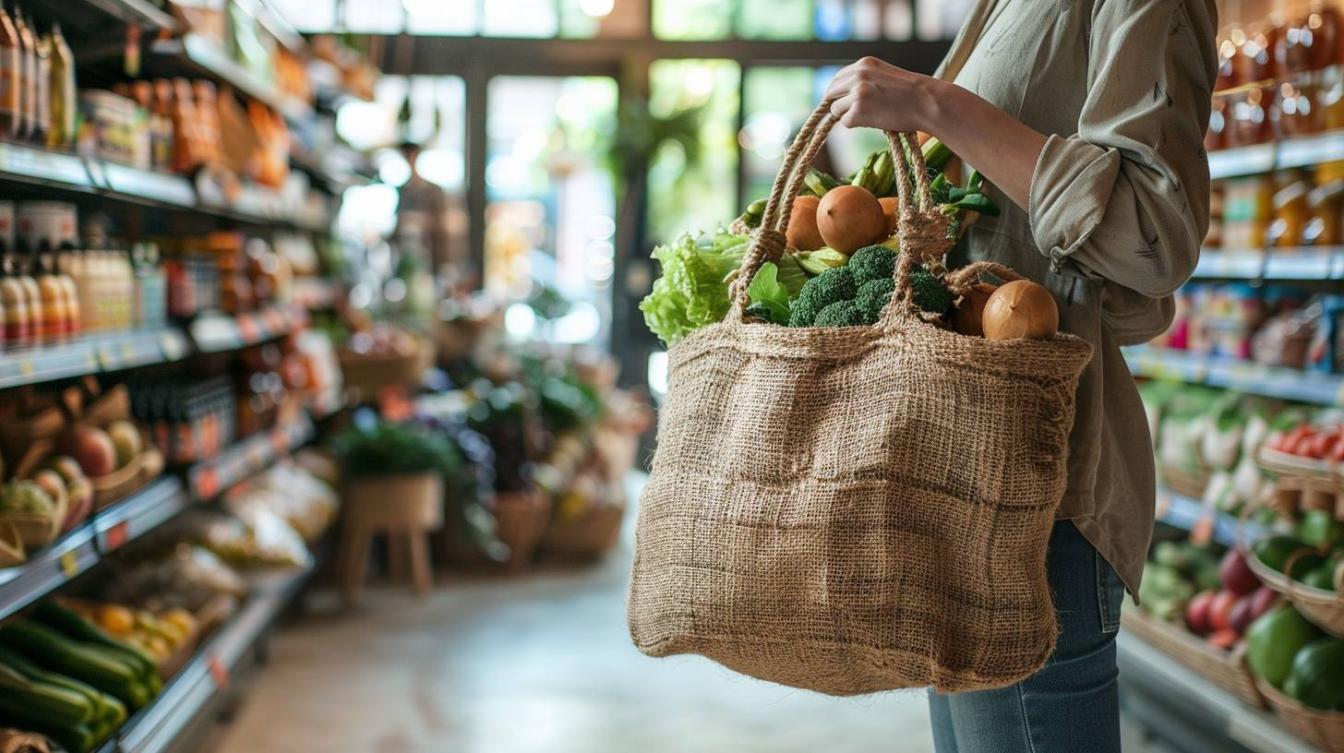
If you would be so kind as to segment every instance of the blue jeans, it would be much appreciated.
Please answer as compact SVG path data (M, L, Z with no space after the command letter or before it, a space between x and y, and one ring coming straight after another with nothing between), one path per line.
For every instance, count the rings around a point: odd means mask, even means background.
M1053 655L1038 673L1014 685L994 690L950 694L928 693L936 753L1120 753L1119 712L1115 638L1119 624L1123 585L1109 564L1088 543L1070 521L1056 523L1050 539L1047 568L1061 632Z

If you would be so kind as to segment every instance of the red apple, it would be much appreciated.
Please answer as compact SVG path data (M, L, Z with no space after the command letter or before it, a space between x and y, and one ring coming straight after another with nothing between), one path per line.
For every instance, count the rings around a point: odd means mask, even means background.
M1221 649L1226 650L1232 648L1240 638L1240 634L1233 630L1229 629L1222 629L1214 632L1206 638L1206 642Z
M88 426L79 426L67 435L64 445L66 453L74 457L86 476L93 478L107 475L116 470L117 457L115 448L108 434L99 429Z
M1215 597L1215 591L1205 591L1196 595L1187 606L1185 617L1187 625L1192 632L1198 635L1207 634L1211 629L1209 624L1210 612L1210 607Z
M1220 578L1224 589L1239 595L1250 594L1262 585L1248 566L1242 553L1237 549L1230 549L1224 557L1220 566Z
M1228 617L1228 627L1240 635L1245 633L1251 623L1254 619L1253 612L1254 605L1251 596L1245 596L1238 599L1231 610Z
M1230 627L1229 618L1232 611L1240 597L1231 591L1224 590L1218 592L1214 597L1209 608L1209 626L1214 631L1221 631Z
M1272 609L1278 603L1278 594L1267 586L1261 586L1247 598L1251 603L1251 611L1250 620L1253 621Z

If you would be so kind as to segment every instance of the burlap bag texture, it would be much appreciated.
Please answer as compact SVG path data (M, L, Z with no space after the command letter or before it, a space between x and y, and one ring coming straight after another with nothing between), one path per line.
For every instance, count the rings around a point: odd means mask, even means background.
M1002 687L1039 670L1053 650L1057 629L1045 568L1047 543L1066 482L1066 459L1077 378L1092 355L1088 343L1063 333L1048 341L995 341L958 335L925 322L909 300L895 300L877 326L793 329L744 320L745 283L763 262L781 253L789 203L778 199L797 194L797 180L833 123L823 102L790 151L767 213L737 280L733 309L725 321L698 331L670 348L668 390L659 416L657 449L640 505L628 607L629 630L638 649L654 657L694 653L756 678L838 696L930 685L943 693ZM901 178L901 238L908 257L940 258L947 245L924 178L908 190ZM977 269L946 278L950 287L963 289L979 277ZM904 171L923 177L924 167L912 138L913 166L897 158ZM897 272L897 291L908 290L908 263Z

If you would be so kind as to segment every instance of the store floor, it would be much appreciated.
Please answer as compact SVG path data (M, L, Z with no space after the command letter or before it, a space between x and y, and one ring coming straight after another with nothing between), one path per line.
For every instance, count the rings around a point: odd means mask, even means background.
M629 562L628 545L602 563L583 569L549 569L527 576L466 579L441 575L436 592L421 602L402 589L374 588L353 614L339 611L331 594L314 594L310 615L280 632L272 644L271 659L215 753L701 753L931 753L932 746L923 693L904 692L857 699L835 699L745 679L698 658L647 659L631 646L624 623L624 588ZM1133 738L1124 746L1127 753L1159 753Z

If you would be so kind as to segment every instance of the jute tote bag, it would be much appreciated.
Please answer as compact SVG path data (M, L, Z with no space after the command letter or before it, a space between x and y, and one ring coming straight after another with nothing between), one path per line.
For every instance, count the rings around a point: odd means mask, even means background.
M1092 355L1088 343L1063 333L1050 340L989 341L943 330L924 320L911 299L909 275L914 257L938 262L949 246L946 219L929 195L928 177L913 135L889 135L900 188L899 238L905 254L896 272L896 294L878 324L870 327L788 328L745 320L746 284L765 261L780 258L792 200L834 121L823 101L789 150L735 284L732 308L724 322L700 330L670 348L669 389L660 412L657 450L640 505L627 617L634 644L649 656L697 653L755 678L838 696L927 685L946 692L991 688L1016 682L1041 667L1053 649L1057 628L1045 571L1045 554L1056 508L1065 489L1066 457L1077 379ZM1017 275L994 264L978 263L943 278L954 292L965 291L984 270L1011 280Z

